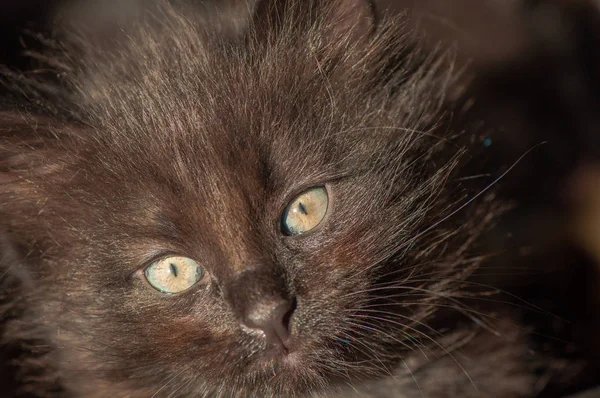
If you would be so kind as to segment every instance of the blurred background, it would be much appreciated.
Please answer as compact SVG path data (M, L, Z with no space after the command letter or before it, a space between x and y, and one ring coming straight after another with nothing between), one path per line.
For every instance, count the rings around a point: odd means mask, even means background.
M455 117L456 128L485 132L484 136L473 134L472 141L485 139L473 155L472 174L487 173L497 177L522 158L500 183L498 193L516 208L500 224L489 243L501 242L509 256L500 258L500 266L514 271L502 273L482 272L481 279L555 315L531 313L527 319L561 337L560 343L540 340L540 344L550 345L562 355L579 358L585 371L577 378L572 391L597 384L600 379L600 0L374 0L379 18L391 13L407 12L410 16L410 26L426 48L449 48L456 53L456 68L466 70L455 93L461 106ZM35 71L36 65L26 53L40 48L40 41L32 32L41 33L46 38L60 37L64 25L78 24L102 35L138 16L151 0L0 0L0 63L19 71ZM249 9L251 0L194 1L209 9L233 6Z

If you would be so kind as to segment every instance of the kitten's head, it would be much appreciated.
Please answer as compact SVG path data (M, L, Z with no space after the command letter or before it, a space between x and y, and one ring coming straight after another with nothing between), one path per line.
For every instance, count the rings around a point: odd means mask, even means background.
M210 27L164 6L158 24L147 24L108 54L97 52L64 68L70 91L48 106L66 117L45 118L4 113L0 201L4 227L25 252L30 280L22 295L32 305L25 317L44 328L49 344L57 348L48 355L69 387L82 393L161 394L236 393L289 396L341 380L380 376L429 339L428 320L451 299L478 261L469 259L467 248L489 218L477 216L462 224L450 217L467 193L457 182L449 182L462 150L452 140L441 108L450 78L444 57L419 53L407 42L400 18L377 22L367 1L260 1L244 36L213 34Z

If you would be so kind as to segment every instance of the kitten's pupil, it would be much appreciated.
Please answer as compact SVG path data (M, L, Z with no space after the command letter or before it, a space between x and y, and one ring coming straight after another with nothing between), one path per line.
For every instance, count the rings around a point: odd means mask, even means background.
M170 268L171 272L175 278L176 277L178 276L178 270L175 264L171 263L170 264Z
M306 215L308 215L308 211L305 205L301 202L299 204L299 208L301 212L302 213Z

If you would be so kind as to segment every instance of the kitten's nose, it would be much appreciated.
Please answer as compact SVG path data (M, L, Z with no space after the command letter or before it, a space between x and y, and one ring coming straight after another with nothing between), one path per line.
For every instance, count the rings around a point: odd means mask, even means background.
M243 317L242 321L248 328L261 330L264 334L268 343L272 345L282 346L288 348L290 336L290 323L291 317L295 308L295 301L282 299L274 300L264 301L250 307Z
M296 300L291 297L281 276L270 267L259 267L243 272L228 284L228 296L234 312L242 325L250 329L263 332L268 344L277 346L285 349L289 348L290 338L290 328L293 314L296 307Z

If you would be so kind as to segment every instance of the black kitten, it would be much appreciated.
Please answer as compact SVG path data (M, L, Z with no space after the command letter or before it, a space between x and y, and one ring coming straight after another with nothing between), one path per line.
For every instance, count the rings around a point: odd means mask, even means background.
M0 183L3 367L14 378L13 395L105 397L195 396L210 397L329 396L528 397L539 392L538 378L547 375L542 359L531 355L524 332L502 311L464 303L461 298L488 293L467 280L486 258L479 238L505 209L483 185L467 186L461 164L470 142L480 143L479 132L461 132L449 128L452 111L452 58L445 53L420 51L405 29L405 15L383 18L368 1L259 1L246 28L163 5L119 43L97 48L80 38L70 42L64 56L36 56L57 70L56 82L10 76L3 82L25 92L30 101L5 107L0 120Z

